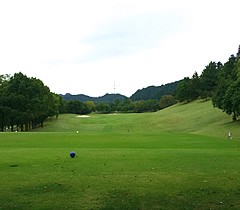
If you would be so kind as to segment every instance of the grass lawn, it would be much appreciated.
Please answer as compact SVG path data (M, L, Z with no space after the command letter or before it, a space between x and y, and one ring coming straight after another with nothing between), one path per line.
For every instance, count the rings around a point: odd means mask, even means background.
M0 175L1 179L0 198L0 209L153 209L240 209L240 141L238 141L238 128L239 122L232 123L230 118L219 110L213 109L211 113L208 108L210 102L202 103L198 101L185 106L180 104L156 113L108 115L91 114L89 118L79 118L74 115L60 115L59 119L53 119L45 124L45 128L26 133L0 133ZM233 133L233 140L226 140L226 133L230 128ZM69 155L71 151L76 151L76 157L71 159Z
M37 133L1 133L0 156L1 160L0 169L1 184L0 197L0 203L1 209L84 209L195 209L240 208L240 190L239 173L240 152L239 150L240 142L198 135L165 133L157 134L105 134ZM72 159L68 154L72 151L76 151L76 157Z

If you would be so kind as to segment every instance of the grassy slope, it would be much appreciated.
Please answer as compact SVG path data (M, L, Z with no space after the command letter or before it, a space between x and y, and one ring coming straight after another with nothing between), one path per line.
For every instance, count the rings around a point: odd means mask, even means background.
M239 130L240 123L239 121L235 122L232 122L231 116L227 115L217 108L213 108L211 101L205 101L197 100L193 102L188 104L178 104L167 109L159 112L155 115L157 115L164 120L160 120L160 127L163 126L163 129L172 132L179 132L199 134L218 137L222 138L226 138L229 131L232 132L235 139L240 140L240 128ZM167 125L164 124L167 122Z
M89 118L78 118L73 115L60 115L59 119L46 122L44 129L38 129L34 131L76 132L77 129L79 132L90 133L107 132L122 133L130 131L131 132L151 132L164 133L168 132L183 133L190 133L226 138L229 131L231 131L235 140L240 140L240 121L232 122L231 116L227 115L217 108L213 108L211 101L204 102L206 101L197 100L188 104L177 104L173 106L155 113L131 114L104 115L98 114L91 114Z

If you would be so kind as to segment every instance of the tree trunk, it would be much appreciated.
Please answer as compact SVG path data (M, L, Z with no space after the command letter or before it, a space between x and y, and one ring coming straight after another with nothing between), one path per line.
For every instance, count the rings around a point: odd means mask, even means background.
M13 124L13 120L11 120L11 132L13 132L14 126Z
M1 124L1 131L4 132L4 115L2 111Z
M35 129L35 120L32 120L32 129Z
M25 131L29 131L29 126L28 128L29 123L27 121L25 124Z
M233 121L234 121L238 120L237 119L235 111L233 113L233 119L232 117Z

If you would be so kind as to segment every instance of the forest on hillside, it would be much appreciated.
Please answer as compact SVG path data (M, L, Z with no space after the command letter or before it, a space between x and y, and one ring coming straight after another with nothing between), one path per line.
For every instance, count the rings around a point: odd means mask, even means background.
M180 81L175 81L177 82L174 82L159 86L151 86L141 89L138 90L129 98L133 101L144 101L152 99L153 100L155 99L159 100L165 95L174 95L177 86ZM120 101L124 101L123 100L126 96L119 94L105 94L104 96L98 97L92 97L82 94L73 95L69 93L65 94L66 95L59 94L64 100L68 101L77 99L78 100L84 102L88 101L92 101L95 103L100 103L104 102L108 103L108 102L112 103L117 97Z
M78 100L82 102L93 101L91 102L97 103L106 102L110 102L110 103L114 101L117 97L121 102L126 96L119 94L105 94L104 96L98 97L92 97L82 94L73 95L69 93L68 93L64 95L60 94L60 95L64 100L68 101L77 99Z
M178 84L175 94L175 98L181 102L184 101L190 102L188 101L194 100L200 97L205 100L212 99L213 106L218 108L230 115L232 114L233 120L237 120L237 117L240 116L240 45L236 56L232 54L229 58L227 62L223 64L220 62L215 62L211 61L203 70L200 77L196 71L193 75L192 78L186 77Z
M3 131L10 127L12 131L16 126L17 131L22 130L27 131L34 128L39 125L43 127L44 120L55 115L58 116L61 109L62 98L56 94L52 93L48 87L40 80L35 78L29 78L21 73L17 73L10 77L10 75L0 75L0 130Z
M165 95L174 95L177 86L180 81L175 81L177 82L174 82L159 86L149 86L149 87L137 90L130 98L131 100L136 101L144 100L144 101L152 99L154 100L155 99L159 100Z

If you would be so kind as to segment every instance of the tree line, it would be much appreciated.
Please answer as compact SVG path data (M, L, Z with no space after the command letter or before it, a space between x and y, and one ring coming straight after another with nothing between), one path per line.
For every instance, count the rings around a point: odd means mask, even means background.
M107 102L95 103L92 101L82 102L76 99L67 101L57 94L51 92L49 88L40 80L35 78L30 78L20 72L21 73L15 73L14 76L6 75L0 75L0 131L4 131L8 129L12 131L27 131L39 127L43 127L44 122L47 118L58 117L59 114L66 113L79 114L81 115L93 112L103 113L120 112L139 112L156 111L164 108L176 103L176 101L171 95L167 95L160 100L134 101L126 97L121 101L117 98L112 102Z
M236 120L240 113L240 45L239 50L236 56L235 55L231 55L226 63L223 64L220 62L217 63L212 61L205 67L200 76L195 72L191 78L186 77L180 82L176 88L175 98L181 102L186 101L188 102L196 99L200 97L205 100L212 99L213 106L218 108L230 115L233 114L233 120Z
M72 95L69 93L64 94L66 95L59 94L64 100L68 101L76 99L83 102L92 101L95 103L108 102L113 102L116 98L120 98L119 99L121 102L126 96L119 94L108 94L108 93L103 96L97 97L92 97L82 94Z
M9 75L0 75L0 130L3 131L7 128L11 128L12 132L15 127L17 131L27 131L36 127L39 126L43 127L44 120L55 115L56 115L56 118L61 110L62 99L58 95L51 92L47 86L45 86L41 80L34 78L29 78L21 73L17 73L12 77Z
M81 114L88 114L92 112L107 114L108 113L118 112L127 113L137 113L150 112L154 112L158 110L163 109L177 103L177 102L172 95L165 95L161 100L153 99L148 100L144 101L143 100L139 101L132 101L129 97L125 97L121 102L119 98L117 98L112 102L107 102L95 103L91 101L83 102L80 101L76 99L68 101L69 102L64 101L65 105L64 113Z

